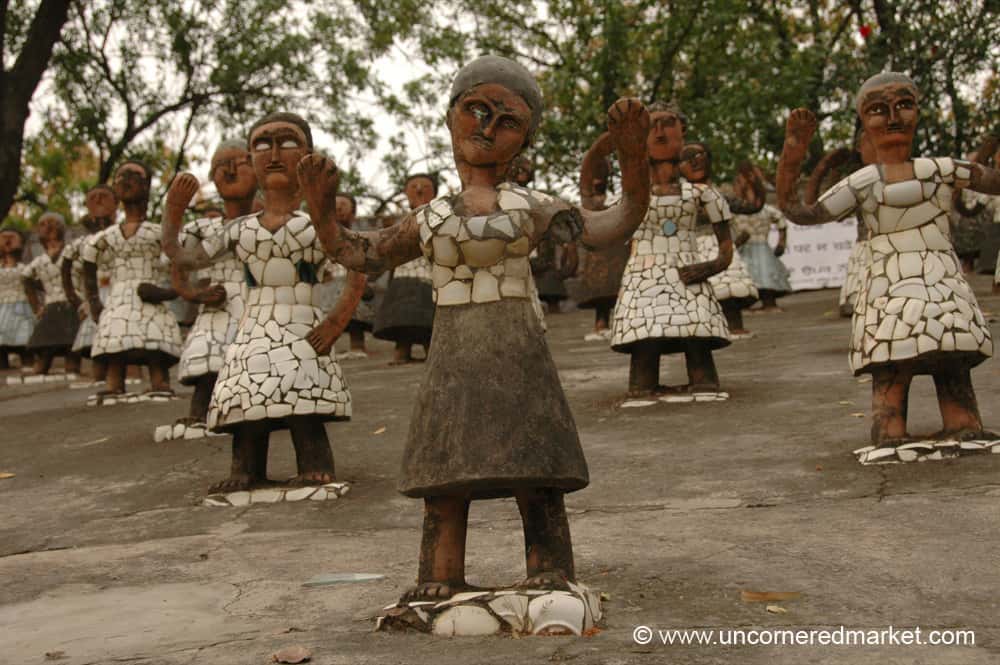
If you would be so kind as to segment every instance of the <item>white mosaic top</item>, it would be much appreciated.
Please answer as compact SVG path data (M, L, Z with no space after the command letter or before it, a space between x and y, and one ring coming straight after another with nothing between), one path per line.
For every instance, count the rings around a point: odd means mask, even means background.
M92 236L86 235L75 238L65 245L62 255L63 260L71 262L72 266L71 276L74 289L81 299L85 301L85 296L83 276L83 260L82 256L84 248ZM105 285L109 283L110 277L107 261L101 261L97 266L97 272L98 284Z
M397 277L415 278L424 281L431 282L431 265L427 258L423 257L412 260L393 269L392 276Z
M27 298L23 287L22 280L23 271L25 266L21 265L14 265L16 266L6 267L0 266L0 304L9 304L23 302L27 302Z
M54 260L45 252L23 267L23 277L39 281L44 292L44 301L45 305L61 302L66 302L66 296L62 281L61 271L64 258L62 253Z
M283 418L293 415L319 415L331 418L348 418L351 414L350 392L332 348L320 357L306 339L311 330L324 319L324 314L314 303L314 288L329 265L310 219L305 213L295 212L285 225L273 232L259 224L260 212L227 222L221 231L201 243L210 257L219 257L231 250L243 265L248 287L245 311L234 340L229 346L213 392L208 418L209 428L228 427L242 422Z
M729 266L722 272L712 276L708 279L717 300L722 301L733 299L758 299L759 295L758 290L739 252L734 249L732 259ZM719 245L714 233L701 234L698 238L699 250L703 261L715 260L719 253Z
M967 186L970 175L969 163L948 158L913 160L914 179L886 184L878 165L870 165L851 174L822 195L817 203L838 220L858 210L872 234L869 243L869 268L854 311L850 364L856 373L879 363L914 359L941 352L969 352L992 356L993 348L991 334L974 295L964 277L951 243L949 219L953 186Z
M439 307L499 301L503 298L530 298L533 287L529 260L534 234L534 224L530 211L555 200L551 196L509 183L498 185L498 211L486 215L462 217L453 211L450 197L439 198L416 211L422 250L430 263L435 302ZM553 225L558 225L561 220L553 219ZM571 236L579 229L568 231Z
M144 221L128 239L122 234L122 224L115 224L89 237L81 253L83 260L99 265L106 261L111 279L110 289L92 344L92 356L137 350L160 351L176 358L181 354L181 335L176 319L165 303L144 303L135 291L142 282L163 285L169 281L166 257L162 255L160 243L161 229L160 224Z
M652 196L645 219L633 235L630 257L626 265L612 320L612 347L647 339L703 337L729 340L727 324L711 286L707 281L686 286L679 278L678 267L703 262L695 230L700 210L712 224L730 220L732 216L725 198L711 185L691 183L681 180L681 195Z
M779 230L787 229L787 220L779 209L766 203L761 210L751 215L736 215L734 219L734 237L745 230L750 236L747 242L767 243L772 224Z
M207 374L217 374L224 364L226 348L234 339L245 308L247 290L243 264L232 251L224 251L208 267L198 272L192 279L209 279L212 285L222 285L226 292L226 300L220 307L205 305L200 306L199 313L186 339L180 360L178 377L181 381L187 383ZM181 245L189 248L200 244L208 238L222 233L225 226L225 219L218 218L200 218L185 225L180 235Z

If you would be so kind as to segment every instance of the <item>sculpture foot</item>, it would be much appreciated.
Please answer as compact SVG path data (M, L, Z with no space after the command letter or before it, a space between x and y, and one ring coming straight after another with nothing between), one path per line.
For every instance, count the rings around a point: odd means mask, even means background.
M337 481L334 471L311 471L298 474L289 480L288 484L291 486L312 486L323 485Z
M260 481L246 474L234 474L228 478L211 486L208 491L209 494L223 494L231 492L242 491L248 490Z
M569 581L564 572L558 569L543 571L528 577L524 580L516 585L515 588L522 589L545 590L555 590L570 591Z
M400 604L424 601L441 601L446 600L458 593L475 590L475 588L466 584L454 584L443 582L429 582L416 585L404 592L399 601Z

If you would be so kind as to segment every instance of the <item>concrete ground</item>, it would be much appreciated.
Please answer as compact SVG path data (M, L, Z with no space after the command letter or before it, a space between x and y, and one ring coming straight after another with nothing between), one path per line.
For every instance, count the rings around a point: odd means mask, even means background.
M373 360L344 362L354 397L354 420L329 426L341 478L353 483L352 493L336 502L213 508L199 506L206 486L226 473L229 462L227 439L152 443L153 428L184 413L186 402L87 408L86 391L59 386L0 387L0 470L17 475L0 483L0 663L265 665L282 646L306 645L317 664L564 662L613 664L808 663L975 665L1000 662L1000 535L1000 455L907 465L861 467L850 453L868 442L870 385L852 377L847 367L848 321L835 318L836 292L821 291L784 298L785 314L747 317L758 336L716 353L729 402L618 409L627 377L627 358L582 339L592 321L589 311L550 316L549 341L575 415L591 469L592 485L568 497L579 578L608 595L602 631L588 638L440 638L372 632L372 617L415 580L422 505L395 493L395 475L422 366L388 367L389 347L376 342ZM702 628L959 628L975 630L975 647L672 646L636 644L632 630L640 625L661 629ZM510 584L523 577L522 541L516 507L510 500L474 504L467 561L471 583ZM1000 362L982 364L973 374L986 424L1000 430ZM915 381L911 404L911 432L931 432L940 425L929 377ZM306 589L303 583L319 574L382 573L381 581ZM778 603L784 614L741 600L741 590L802 592L800 599ZM287 434L272 444L272 476L292 475L294 466ZM1000 312L1000 299L988 296L988 279L976 278L984 309ZM663 368L668 382L680 382L683 367L673 358Z

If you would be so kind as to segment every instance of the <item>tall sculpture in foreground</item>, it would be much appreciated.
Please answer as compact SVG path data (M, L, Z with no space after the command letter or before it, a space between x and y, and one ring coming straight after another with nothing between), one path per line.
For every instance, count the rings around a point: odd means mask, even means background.
M535 79L520 65L503 57L484 56L464 66L454 80L446 116L462 192L439 198L413 212L391 228L372 233L350 232L334 221L337 169L331 161L314 155L300 163L300 177L327 255L349 268L375 274L423 255L430 259L436 294L435 330L423 384L419 392L403 457L399 488L403 495L423 499L425 520L416 586L404 594L398 612L406 613L410 601L465 600L455 595L469 589L465 577L465 545L470 501L514 496L523 521L527 572L518 589L571 590L575 586L575 565L563 495L587 486L589 475L573 419L529 295L529 253L547 236L564 243L578 238L589 247L605 247L622 240L639 226L648 205L649 175L645 146L649 116L638 100L621 99L609 109L609 129L622 166L623 196L621 204L600 212L583 210L547 195L505 181L510 164L530 143L542 117L542 97ZM436 615L417 621L424 629L462 634L466 627L443 628ZM571 603L579 612L578 633L585 624L584 601L575 596Z
M873 391L872 447L859 451L863 462L895 458L908 461L925 453L940 457L953 449L982 450L982 440L996 438L984 432L971 380L971 369L993 354L992 336L949 240L949 214L953 187L993 194L1000 193L1000 171L950 158L912 158L911 151L919 117L919 93L914 83L904 74L887 72L871 77L860 87L855 104L865 132L875 151L876 162L855 172L824 193L815 204L801 204L794 188L817 120L806 108L791 112L777 178L779 205L795 224L819 224L843 218L858 210L872 234L869 243L870 261L854 311L849 363L855 374L872 374ZM906 427L908 395L913 376L929 373L934 379L944 428L927 442L909 440ZM947 441L947 452L935 449L934 441Z

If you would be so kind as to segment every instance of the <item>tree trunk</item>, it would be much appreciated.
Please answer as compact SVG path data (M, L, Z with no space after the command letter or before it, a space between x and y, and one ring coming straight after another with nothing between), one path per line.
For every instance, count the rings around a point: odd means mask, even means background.
M73 0L42 0L31 23L21 51L11 69L3 72L0 82L0 220L6 217L14 201L20 181L20 174L24 127L29 114L29 103L49 63L54 46L68 17L68 10Z

